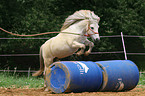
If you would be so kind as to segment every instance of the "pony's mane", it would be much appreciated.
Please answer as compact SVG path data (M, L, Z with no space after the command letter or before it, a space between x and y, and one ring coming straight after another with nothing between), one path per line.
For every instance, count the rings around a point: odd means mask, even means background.
M95 13L89 10L79 10L81 11L76 11L74 14L69 16L65 21L61 29L61 31L66 29L73 24L79 21L84 20L90 20L91 21L92 20L97 22L98 23L100 19L97 15L93 14Z

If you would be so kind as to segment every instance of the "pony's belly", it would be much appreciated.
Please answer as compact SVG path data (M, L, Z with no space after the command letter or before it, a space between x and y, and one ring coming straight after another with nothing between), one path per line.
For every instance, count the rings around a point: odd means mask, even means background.
M79 49L67 49L61 50L61 48L57 50L53 53L54 57L61 58L63 58L71 55L77 51Z

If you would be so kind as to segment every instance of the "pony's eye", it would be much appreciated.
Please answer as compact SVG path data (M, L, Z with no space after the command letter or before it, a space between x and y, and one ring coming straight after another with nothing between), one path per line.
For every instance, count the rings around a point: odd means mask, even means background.
M89 27L93 30L94 30L94 27Z

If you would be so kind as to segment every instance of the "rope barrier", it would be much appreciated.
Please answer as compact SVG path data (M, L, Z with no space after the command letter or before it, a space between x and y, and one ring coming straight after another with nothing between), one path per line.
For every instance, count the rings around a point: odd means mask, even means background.
M10 56L38 56L40 54L2 54L1 56L0 54L1 58L3 56L9 57Z
M31 36L38 36L43 35L56 33L61 33L59 32L46 32L37 34L27 35L22 35L13 33L6 30L0 27L0 31L1 30L9 34L16 36L26 37Z
M6 39L11 40L9 39L14 39L18 40L19 39L24 39L22 40L27 39L31 39L35 40L46 39L50 39L48 38L0 38L2 40L8 40Z
M38 36L43 35L57 33L61 33L59 32L46 32L37 34L27 35L22 35L10 32L0 27L0 31L1 30L9 34L16 36L26 37L31 36ZM123 35L123 37L145 37L145 36L141 36L129 35ZM100 36L101 38L110 37L122 37L119 35L115 35L111 36ZM0 39L4 39L6 38L2 38ZM63 33L63 32L62 31L62 33ZM78 34L77 33L77 35L78 35Z
M46 39L50 39L48 38L0 38L2 40L4 40L9 39L7 40L12 39L31 39L35 40ZM117 37L122 37L119 35L114 35L112 36L100 36L100 38L106 38L106 37L110 38ZM139 36L127 35L123 35L123 37L145 37L145 36Z

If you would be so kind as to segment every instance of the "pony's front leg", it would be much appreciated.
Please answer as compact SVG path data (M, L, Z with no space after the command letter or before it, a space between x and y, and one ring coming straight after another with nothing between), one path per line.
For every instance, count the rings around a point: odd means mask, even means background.
M94 43L90 41L88 39L85 41L85 45L88 46L89 46L88 52L87 50L84 54L86 56L87 56L91 53L93 46L94 48Z
M81 50L77 52L78 57L79 56L83 54L85 49L85 45L76 41L75 40L72 44L72 47L75 48L81 48Z

